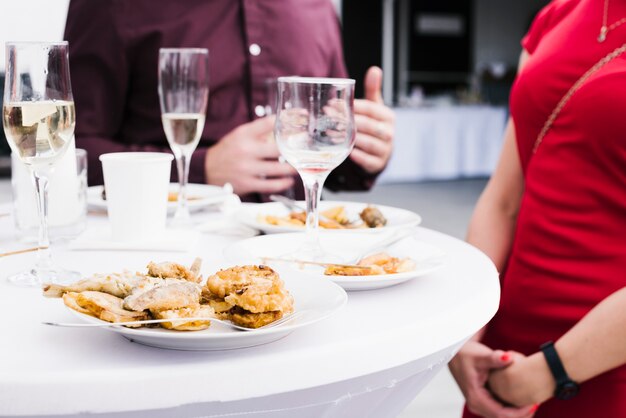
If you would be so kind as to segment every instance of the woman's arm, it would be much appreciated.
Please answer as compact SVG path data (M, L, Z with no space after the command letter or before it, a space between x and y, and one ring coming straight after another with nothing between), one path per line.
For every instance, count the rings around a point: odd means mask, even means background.
M514 126L511 119L507 126L503 150L497 168L478 201L468 229L467 241L481 250L490 257L500 272L504 268L513 238L517 215L523 189L523 178L516 148ZM506 407L494 398L485 386L490 371L508 366L511 361L510 355L500 350L494 350L479 342L482 335L482 329L467 342L449 364L450 370L465 398L470 411L485 417L500 416L505 413L512 418L528 416L532 407L517 410Z
M503 271L511 248L517 217L524 188L524 181L516 143L515 129L513 120L509 119L504 135L504 143L499 162L485 189L478 200L469 224L466 240L481 250L491 258L499 272ZM520 56L519 71L523 68L529 56L524 50Z
M522 172L516 147L515 128L511 118L507 125L502 153L497 167L476 205L468 229L466 241L483 251L495 264L497 269L501 272L505 266L512 243L519 207L524 186Z
M555 343L555 347L568 374L572 380L581 383L607 371L626 363L626 288L622 288L605 299L594 308ZM489 379L490 388L502 399L516 405L526 405L543 402L553 396L556 385L542 352L538 352L528 357L519 356L507 369L495 371Z
M517 217L524 187L523 175L517 149L514 122L509 119L504 135L504 144L498 164L485 189L479 198L470 221L466 240L489 256L500 272L504 269L512 245ZM530 414L532 407L521 409L507 408L495 399L485 387L490 371L507 366L511 361L510 355L500 350L494 350L479 342L483 332L482 329L467 342L449 364L449 368L466 399L468 408L473 412L490 417L506 412L511 417L520 417ZM520 69L523 67L529 55L525 50L520 57Z

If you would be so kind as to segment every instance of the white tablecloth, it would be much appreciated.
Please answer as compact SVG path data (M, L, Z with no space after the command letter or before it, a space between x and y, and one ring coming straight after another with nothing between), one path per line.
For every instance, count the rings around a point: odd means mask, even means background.
M34 260L34 253L0 258L0 315L3 319L0 343L0 416L100 414L104 416L148 416L152 417L187 416L227 417L392 417L398 414L449 360L464 342L494 315L499 302L499 286L496 270L486 256L464 242L422 227L417 233L420 239L444 250L447 255L446 266L432 274L386 289L349 293L347 305L332 317L298 330L281 340L259 347L217 352L190 352L159 349L132 343L115 333L100 329L75 329L50 327L40 324L42 320L72 322L76 320L63 306L59 299L43 299L39 290L18 288L3 282L5 277L30 265ZM148 260L188 262L198 255L204 258L203 274L207 275L225 265L220 250L235 238L206 235L190 253L170 253L70 251L58 243L54 258L62 265L84 271L116 271L122 268L143 269ZM0 246L7 251L25 246L13 240L12 219L0 217ZM91 226L104 224L106 217L88 219ZM10 208L0 205L0 213Z
M380 183L405 182L433 179L447 179L465 177L489 176L495 167L500 153L507 115L506 107L480 106L438 106L418 108L396 108L396 133L393 153L388 166L379 179Z

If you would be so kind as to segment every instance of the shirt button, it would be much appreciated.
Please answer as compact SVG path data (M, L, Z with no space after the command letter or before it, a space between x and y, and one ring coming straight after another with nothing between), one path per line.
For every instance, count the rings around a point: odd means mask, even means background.
M260 55L261 51L261 47L258 44L254 43L249 46L249 52L252 56L256 56Z
M265 116L266 113L265 108L265 107L261 105L257 105L255 108L255 112L256 116L261 117Z

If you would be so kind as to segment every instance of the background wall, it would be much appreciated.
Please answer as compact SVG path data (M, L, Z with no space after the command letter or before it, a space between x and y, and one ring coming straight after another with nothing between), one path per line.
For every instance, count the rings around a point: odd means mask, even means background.
M0 0L0 72L4 72L5 62L4 43L8 41L35 41L40 40L53 41L62 40L65 22L69 0L22 0L18 1Z
M521 50L520 41L526 32L534 14L550 1L546 0L533 0L513 1L491 0L476 0L475 5L476 9L475 40L475 54L474 61L476 69L480 69L483 65L490 62L499 61L511 66L516 66Z

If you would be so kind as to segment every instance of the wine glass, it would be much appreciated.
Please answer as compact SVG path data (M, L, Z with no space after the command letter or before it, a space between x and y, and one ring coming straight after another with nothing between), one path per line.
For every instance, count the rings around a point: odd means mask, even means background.
M163 127L168 141L176 159L179 182L179 191L177 201L177 207L172 224L177 225L188 225L190 221L190 216L187 197L187 187L191 157L198 144L204 127L209 93L208 76L208 50L201 48L161 48L159 55L159 93Z
M304 245L292 257L308 261L328 261L333 257L322 250L319 241L319 211L318 207L324 182L330 172L346 159L354 147L355 139L354 110L354 79L296 77L278 77L278 90L277 117L275 127L275 137L282 156L298 171L304 184L306 204L306 237Z
M274 77L265 79L265 84L267 99L264 109L266 118L276 114L278 99L278 78ZM291 200L295 200L295 190L293 186L279 193ZM272 133L268 135L267 142L270 143L275 143L274 131ZM281 156L277 159L281 163L286 163L285 157Z
M47 282L66 283L78 278L78 273L65 270L57 266L52 259L48 234L48 181L56 163L62 158L73 139L75 124L75 111L70 80L67 42L11 42L6 44L6 73L3 104L3 123L5 135L12 151L29 170L36 188L38 211L40 223L36 264L32 269L9 277L9 281L17 285L30 286L37 286Z

